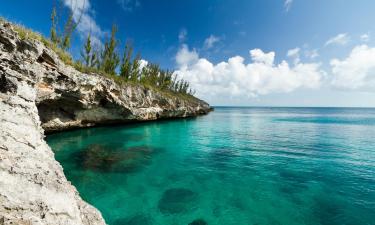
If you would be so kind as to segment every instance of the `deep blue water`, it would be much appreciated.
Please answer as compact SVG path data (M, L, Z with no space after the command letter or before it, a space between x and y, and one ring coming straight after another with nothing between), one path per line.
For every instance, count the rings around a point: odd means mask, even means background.
M349 225L375 224L375 109L327 108L216 108L213 113L193 119L172 120L128 125L77 130L48 136L47 140L62 165L67 176L77 188L84 199L100 209L107 222L112 225L186 225L198 219L210 225L284 224L282 225L305 224Z

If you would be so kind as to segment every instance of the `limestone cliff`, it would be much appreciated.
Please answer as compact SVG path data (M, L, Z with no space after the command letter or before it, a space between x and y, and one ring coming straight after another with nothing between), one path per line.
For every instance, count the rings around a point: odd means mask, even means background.
M44 131L59 131L79 127L87 127L102 124L116 123L193 116L207 113L210 105L198 99L178 97L152 89L133 85L119 85L111 79L95 74L84 74L63 63L53 51L40 42L31 40L21 40L10 23L0 23L0 224L83 224L88 225L105 224L100 212L82 200L76 190L66 178L60 165L54 158L54 154L44 140Z

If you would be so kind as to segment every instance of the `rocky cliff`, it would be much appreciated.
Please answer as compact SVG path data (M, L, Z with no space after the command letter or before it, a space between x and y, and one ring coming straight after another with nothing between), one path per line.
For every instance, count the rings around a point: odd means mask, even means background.
M13 25L2 22L0 26L0 224L83 224L88 225L105 224L100 212L82 200L77 191L66 178L60 165L54 158L54 154L44 140L44 132L60 131L73 128L94 126L102 124L121 123L132 121L140 121L193 116L208 113L209 105L203 101L190 97L178 97L149 88L135 85L119 85L111 79L95 74L84 74L63 63L53 51L37 40L22 40L14 29Z

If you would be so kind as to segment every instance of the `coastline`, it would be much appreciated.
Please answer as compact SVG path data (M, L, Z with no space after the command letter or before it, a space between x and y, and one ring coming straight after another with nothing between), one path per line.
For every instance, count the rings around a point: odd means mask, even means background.
M0 212L0 220L5 223L28 224L105 224L100 212L82 200L74 186L67 180L60 164L55 160L53 152L44 140L44 132L61 131L69 129L119 123L156 120L160 119L192 117L208 113L211 107L205 102L195 98L184 98L177 96L172 96L154 89L139 86L118 84L112 79L94 74L83 74L72 67L64 64L54 52L39 41L22 40L10 23L2 23L0 27L0 116L1 123L0 128L0 189L2 190Z

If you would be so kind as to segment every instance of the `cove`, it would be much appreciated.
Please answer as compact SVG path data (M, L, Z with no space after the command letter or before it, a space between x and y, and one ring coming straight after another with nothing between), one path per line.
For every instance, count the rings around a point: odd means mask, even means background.
M152 225L223 224L227 225L268 224L372 224L375 217L375 109L333 108L242 108L218 107L208 115L191 119L174 120L77 130L47 135L47 142L55 153L55 157L62 165L67 178L75 185L83 199L95 206L101 211L107 223L111 225Z

